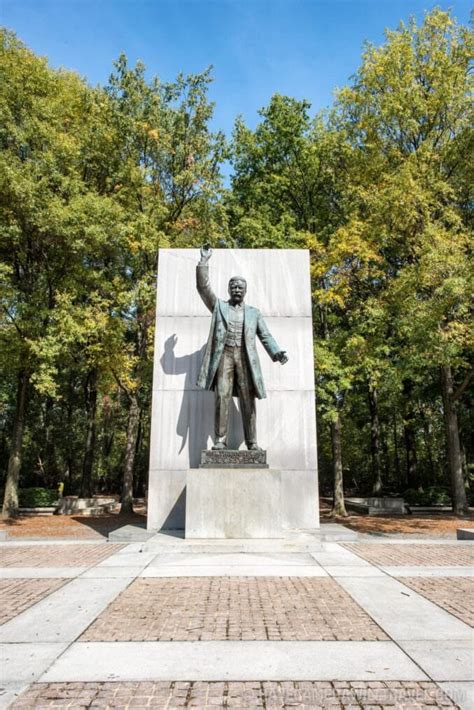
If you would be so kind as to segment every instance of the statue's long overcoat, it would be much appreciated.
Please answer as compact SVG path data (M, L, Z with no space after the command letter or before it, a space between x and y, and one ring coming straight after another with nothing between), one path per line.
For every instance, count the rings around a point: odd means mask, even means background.
M216 375L224 349L229 319L230 306L228 302L217 298L212 290L209 280L209 272L207 264L198 264L196 271L197 289L202 299L212 314L211 327L197 383L199 387L209 390L214 390ZM269 356L273 359L280 349L275 340L271 335L259 310L253 307L244 305L244 328L243 337L255 394L258 399L266 398L266 393L256 346L256 336L258 336Z

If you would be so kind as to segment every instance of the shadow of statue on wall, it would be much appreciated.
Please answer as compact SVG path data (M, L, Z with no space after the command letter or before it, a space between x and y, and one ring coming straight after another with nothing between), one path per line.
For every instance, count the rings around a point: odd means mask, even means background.
M165 375L185 375L182 399L176 427L176 432L181 439L178 455L187 447L189 455L189 468L195 468L199 466L202 450L207 448L214 429L214 393L197 388L196 383L204 354L205 344L198 350L190 354L176 357L175 350L178 339L177 335L173 334L165 341L163 354L160 359L161 366ZM244 438L240 414L233 399L230 414L230 448L238 448L243 443ZM197 405L195 392L198 392L203 404L202 408Z

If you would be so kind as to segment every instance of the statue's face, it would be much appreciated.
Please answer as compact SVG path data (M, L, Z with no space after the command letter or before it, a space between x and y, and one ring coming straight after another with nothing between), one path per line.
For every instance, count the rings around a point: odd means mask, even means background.
M241 304L244 300L247 288L246 283L243 279L231 279L229 282L228 292L230 297L231 303L236 304Z

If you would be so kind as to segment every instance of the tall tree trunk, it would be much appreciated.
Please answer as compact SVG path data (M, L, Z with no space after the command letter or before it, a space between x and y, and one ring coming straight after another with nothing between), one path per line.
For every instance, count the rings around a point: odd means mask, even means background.
M97 371L93 368L88 376L85 388L85 393L87 416L87 431L83 463L80 493L81 497L92 497L92 475L96 437L97 390Z
M44 421L45 437L44 458L45 480L45 486L51 488L57 485L58 479L54 425L54 403L52 398L47 395L45 405L45 414Z
M469 495L470 487L469 474L466 449L463 443L461 441L461 455L463 475L465 488L468 496Z
M73 483L75 474L76 466L74 455L73 447L67 446L64 455L65 462L66 464L63 478L65 486L62 494L67 495L72 494L73 490ZM69 373L66 407L66 423L67 431L72 431L73 424L74 402L74 385L72 373Z
M332 457L334 488L332 513L335 515L347 516L344 499L343 467L342 466L342 449L341 436L342 426L340 412L338 408L335 420L331 422L330 428L331 434ZM330 340L326 306L319 306L319 312L325 341ZM336 396L335 401L337 402Z
M331 432L332 454L333 463L334 485L333 507L332 511L334 515L343 516L347 516L344 499L343 471L342 460L342 451L341 436L342 426L340 412L337 412L337 417L335 421L331 422Z
M143 433L143 408L140 408L138 425L137 430L135 453L135 460L140 460L140 456L142 443ZM134 491L136 497L144 495L145 482L143 480L143 467L139 467L138 476L134 476Z
M4 496L2 514L4 518L17 514L19 505L18 496L19 481L21 465L21 458L26 408L27 396L29 381L29 373L25 370L21 370L18 375L16 407L12 439Z
M405 380L403 384L404 402L405 409L404 416L404 434L406 453L406 478L408 488L417 489L421 488L418 478L418 473L416 444L415 411L413 401L413 383L409 380Z
M420 489L418 478L417 458L414 429L411 422L404 424L404 434L406 454L406 479L408 488L415 489Z
M130 395L130 405L127 432L127 436L123 476L123 485L122 489L120 515L133 513L133 478L137 436L140 417L140 411L136 394Z
M382 453L383 469L388 480L391 478L391 474L392 470L391 461L388 447L387 436L386 424L381 424L380 433L381 449Z
M101 455L104 467L106 473L104 483L104 489L107 493L112 489L111 476L110 472L111 468L110 456L112 451L114 439L114 421L113 412L109 394L103 399L103 413L102 436L102 450Z
M401 485L401 480L400 463L398 442L397 419L397 415L394 409L393 416L393 437L394 455L394 459L395 469L397 480L398 485Z
M369 385L368 396L371 421L371 448L372 470L373 481L372 486L372 495L380 495L382 491L381 462L380 429L380 424L378 408L378 395L376 387Z
M468 513L468 506L462 468L462 462L457 411L454 398L454 386L451 366L443 366L441 369L442 393L443 397L448 459L448 465L451 479L452 499L453 512L458 515L462 515Z
M65 456L65 460L66 464L64 475L64 495L70 494L72 490L73 470L73 458L72 447L68 447L67 452ZM66 419L68 431L72 431L72 403L69 399L67 406L66 415Z
M436 485L436 470L434 458L433 453L432 440L429 421L423 408L420 403L419 407L423 428L424 440L426 452L427 455L430 473L430 480L429 485Z

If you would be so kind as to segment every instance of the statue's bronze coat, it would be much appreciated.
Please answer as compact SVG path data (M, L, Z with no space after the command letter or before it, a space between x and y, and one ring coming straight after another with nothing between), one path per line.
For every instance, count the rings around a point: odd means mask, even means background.
M215 389L215 378L224 348L229 317L229 302L217 298L213 292L209 280L209 269L207 264L198 264L196 271L198 292L206 305L212 313L211 327L197 383L203 389L211 390ZM258 336L268 354L273 360L280 349L269 331L259 310L244 304L244 343L254 389L254 396L261 399L266 397L266 393L256 346L256 336Z

